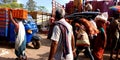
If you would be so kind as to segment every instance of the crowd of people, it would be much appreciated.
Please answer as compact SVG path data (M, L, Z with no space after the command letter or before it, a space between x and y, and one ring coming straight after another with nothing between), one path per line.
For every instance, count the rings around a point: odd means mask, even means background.
M106 45L111 46L110 49L111 49L110 56L110 60L113 60L113 55L114 51L118 51L116 53L116 58L114 59L118 59L120 44L120 21L119 16L114 19L110 19L113 21L109 21L108 13L106 12L98 14L93 20L88 20L85 18L79 18L77 17L73 19L75 20L70 19L69 17L65 17L65 10L62 8L57 8L55 12L55 17L51 17L50 24L50 28L48 33L48 37L46 37L52 41L50 49L50 53L48 59L49 60L79 60L78 57L81 50L85 49L84 54L92 60L103 60L103 56L106 46ZM12 22L15 26L16 37L15 46L15 53L18 58L15 59L18 60L27 60L27 56L25 54L26 45L25 30L22 22L21 19L15 19L13 18L11 13L10 12L10 17ZM91 11L92 8L90 4L86 4L88 5L85 7L89 7L88 11ZM109 40L109 44L107 44L108 42Z
M82 52L82 49L85 49L84 54L92 60L103 60L103 56L105 49L107 45L111 46L113 47L110 47L111 50L110 54L111 52L110 60L113 60L113 58L112 56L114 51L117 51L117 55L115 59L118 59L119 51L120 44L119 46L120 40L120 21L119 17L118 17L112 21L109 21L109 17L107 12L104 12L99 14L92 20L88 20L85 18L77 18L76 16L75 20L73 20L67 17L65 17L65 12L63 8L57 8L55 12L55 18L52 17L52 24L50 25L50 29L48 33L48 39L52 40L50 52L48 60L79 60L78 57L81 50ZM114 29L111 28L115 27L114 28ZM107 42L109 41L110 43Z

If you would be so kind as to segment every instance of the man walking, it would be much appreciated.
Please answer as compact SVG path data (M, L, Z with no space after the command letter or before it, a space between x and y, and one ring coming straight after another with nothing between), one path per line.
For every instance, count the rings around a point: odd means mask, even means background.
M58 8L57 10L56 8L55 15L56 13L55 18L55 24L53 28L52 34L50 35L52 35L50 39L52 40L50 52L48 60L73 60L73 56L75 52L74 42L74 38L73 34L72 27L68 22L66 22L64 18L65 12L63 8Z

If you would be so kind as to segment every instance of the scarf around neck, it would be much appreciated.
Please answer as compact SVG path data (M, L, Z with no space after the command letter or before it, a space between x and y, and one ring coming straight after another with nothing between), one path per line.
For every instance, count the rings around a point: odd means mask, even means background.
M68 24L64 19L60 19L62 20L55 22L56 25L58 25L61 31L62 36L62 40L63 52L63 57L66 58L66 55L70 53L69 50L69 41L68 43L69 39L68 41L68 36L67 36L70 31L69 30L70 28L66 25Z

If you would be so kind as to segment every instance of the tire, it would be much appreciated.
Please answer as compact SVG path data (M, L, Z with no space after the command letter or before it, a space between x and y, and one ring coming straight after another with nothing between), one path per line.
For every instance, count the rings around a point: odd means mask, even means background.
M32 44L35 49L39 49L41 45L41 42L39 41L32 41Z

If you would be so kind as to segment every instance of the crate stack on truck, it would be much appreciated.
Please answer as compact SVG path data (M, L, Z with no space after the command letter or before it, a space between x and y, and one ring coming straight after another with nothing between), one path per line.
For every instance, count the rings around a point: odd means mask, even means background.
M10 24L12 24L10 20L10 16L9 18L10 14L10 10L11 12L12 10L13 18L21 18L19 19L23 20L27 19L27 13L28 15L27 10L23 9L16 9L4 8L0 8L0 36L5 37L11 36L9 35L13 33L10 32L13 30L10 30L14 27Z
M0 11L0 36L5 36L5 38L8 34L7 35L8 31L9 19L9 15L8 17L9 13L8 14L9 9L7 8L1 8Z
M19 18L23 20L26 20L27 18L28 13L27 10L21 9L12 9L13 18Z

